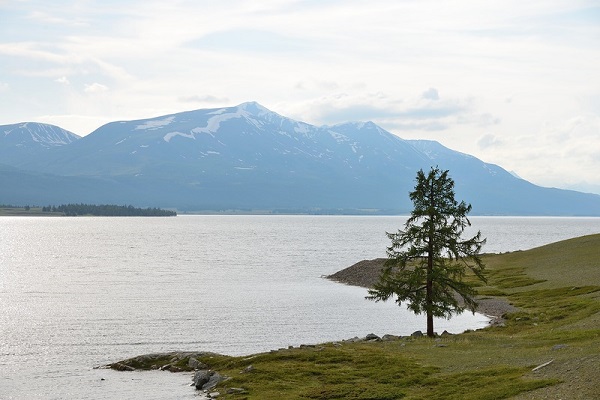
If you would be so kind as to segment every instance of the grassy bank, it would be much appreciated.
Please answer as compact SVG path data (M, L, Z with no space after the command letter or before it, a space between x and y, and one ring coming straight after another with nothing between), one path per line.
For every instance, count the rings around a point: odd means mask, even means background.
M210 354L201 357L201 361L230 378L214 390L221 393L220 399L373 399L524 399L587 399L600 398L598 379L600 373L600 238L599 234L569 240L526 251L484 256L490 274L488 285L479 288L480 295L505 298L520 310L505 316L505 325L433 339L408 337L356 343L345 341L276 351L245 357L233 357ZM227 394L227 388L243 388L243 393ZM169 363L167 359L153 364Z

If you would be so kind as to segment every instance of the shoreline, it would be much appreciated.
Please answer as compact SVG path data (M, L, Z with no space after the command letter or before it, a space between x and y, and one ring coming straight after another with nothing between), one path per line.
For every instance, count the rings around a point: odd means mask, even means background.
M384 263L387 259L383 258L376 258L378 259L364 260L360 261L346 268L329 275L323 277L335 282L348 285L361 287L369 289L377 282ZM504 315L519 310L511 304L505 299L497 297L486 296L477 298L478 306L476 312L484 315L490 319L489 326L494 326L503 325L505 321Z

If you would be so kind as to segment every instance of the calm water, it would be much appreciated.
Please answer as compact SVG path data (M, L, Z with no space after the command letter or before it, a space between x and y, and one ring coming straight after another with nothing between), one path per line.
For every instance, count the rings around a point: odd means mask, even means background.
M366 290L333 283L321 278L363 259L383 257L388 241L384 231L394 231L404 223L405 217L243 216L182 216L175 218L59 218L0 217L0 399L133 399L198 398L189 384L191 375L162 372L120 373L93 367L143 353L182 350L205 350L237 355L296 345L342 339L374 333L408 334L424 327L424 318L415 316L394 305L364 301ZM600 232L600 218L481 218L471 220L488 240L485 252L501 252L526 249L566 238ZM448 321L436 321L436 330L457 332L486 325L486 317L467 314Z

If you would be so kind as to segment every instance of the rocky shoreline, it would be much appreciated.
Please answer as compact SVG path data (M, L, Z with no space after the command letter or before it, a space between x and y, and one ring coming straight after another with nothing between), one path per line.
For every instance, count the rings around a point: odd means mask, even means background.
M203 399L213 399L221 396L220 392L214 390L219 383L229 380L229 378L212 369L210 365L210 359L223 356L209 352L169 352L142 355L110 364L104 367L120 371L159 370L174 372L193 372L191 387L193 385L200 392ZM378 279L386 259L380 258L371 260L364 260L324 278L344 284L368 288L372 287ZM490 325L504 325L503 317L506 313L513 312L517 309L502 298L487 297L477 299L479 306L477 311L491 318ZM424 336L421 331L417 331L406 337L391 335L380 337L370 334L362 338L357 337L334 343L334 345L341 346L345 343L385 341L411 340ZM230 387L220 389L228 394L242 394L246 391L242 388ZM436 342L451 334L445 331L436 338ZM250 365L239 373L251 372L254 366ZM301 345L300 348L307 347L316 348L320 345ZM436 346L447 346L442 343L437 343ZM276 352L284 349L272 350L272 352ZM292 349L291 345L287 350Z
M353 286L357 286L367 288L371 288L377 282L386 259L384 257L370 260L362 260L351 266L335 273L324 277L333 281ZM517 308L513 306L504 299L500 298L487 296L477 298L478 306L477 312L484 314L491 319L490 325L500 325L504 324L504 320L503 316L507 313L516 312Z

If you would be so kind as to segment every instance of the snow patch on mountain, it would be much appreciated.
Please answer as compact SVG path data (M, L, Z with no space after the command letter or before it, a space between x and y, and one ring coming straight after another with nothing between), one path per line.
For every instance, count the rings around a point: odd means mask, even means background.
M216 115L221 114L227 111L227 108L221 108L223 109L219 109L211 112L206 113L209 115Z
M175 120L175 116L171 116L163 119L146 121L145 123L136 126L134 130L156 130L170 124Z
M166 142L170 142L171 139L176 136L180 136L185 138L194 139L195 139L195 135L192 133L186 133L175 131L174 132L170 132L166 134L163 138L164 141Z
M349 138L348 137L344 135L339 133L332 130L328 130L328 132L332 138L336 140L336 142L341 143L348 142L349 140Z
M215 133L219 130L221 123L228 120L238 118L245 116L245 112L238 109L236 112L224 114L225 113L219 113L208 119L207 123L205 127L197 127L191 130L190 133L185 133L176 131L167 133L163 138L164 142L169 142L173 137L178 136L191 139L196 139L196 134L207 134L213 137Z
M10 125L0 126L0 131L4 133L4 139L12 142L17 146L26 147L33 142L38 146L45 148L67 145L79 139L80 137L59 127L47 124L28 122Z
M297 133L302 134L306 134L310 133L311 129L311 126L307 124L299 123L294 127L294 131Z

